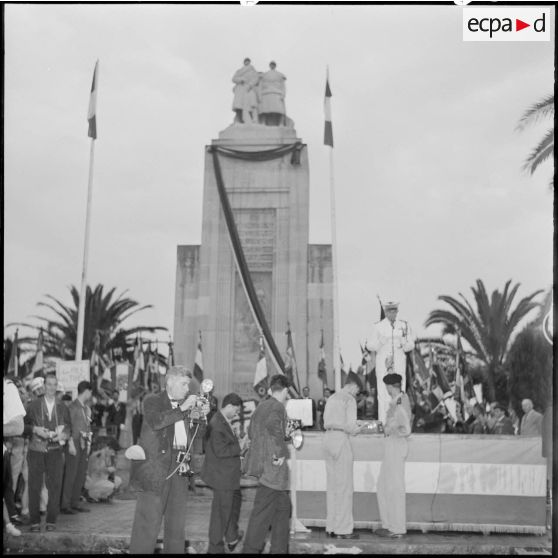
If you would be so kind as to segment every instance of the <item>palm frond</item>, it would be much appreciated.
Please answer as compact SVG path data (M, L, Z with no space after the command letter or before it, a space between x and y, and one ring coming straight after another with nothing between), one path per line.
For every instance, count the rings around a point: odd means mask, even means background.
M523 170L527 171L532 175L540 165L553 155L554 147L554 129L549 129L544 137L538 145L532 151L523 164Z
M534 104L524 112L517 125L516 129L520 131L524 129L529 125L533 124L545 117L550 116L554 113L554 94L550 94L542 99L542 100Z

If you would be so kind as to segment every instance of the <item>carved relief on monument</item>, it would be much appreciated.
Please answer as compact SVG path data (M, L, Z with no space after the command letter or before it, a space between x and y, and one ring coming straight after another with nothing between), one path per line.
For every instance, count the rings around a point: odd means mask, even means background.
M275 209L236 209L234 212L240 239L255 288L257 296L268 324L272 322L272 303L276 218ZM254 392L248 380L252 380L259 353L259 332L253 317L237 271L234 275L234 323L233 346L233 364L232 385L237 387L235 391L241 396L252 397Z

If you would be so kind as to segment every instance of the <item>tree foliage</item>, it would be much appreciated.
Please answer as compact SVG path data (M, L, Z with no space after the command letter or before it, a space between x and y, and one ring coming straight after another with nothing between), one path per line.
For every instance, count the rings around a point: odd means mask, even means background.
M527 398L531 399L535 407L542 412L552 400L552 379L553 361L552 348L539 327L527 327L518 334L509 352L506 362L506 367L509 372L509 381L508 385L511 403L519 413L521 400Z
M125 354L133 342L135 335L146 332L151 333L168 328L158 326L138 326L127 329L123 325L130 317L139 312L152 307L152 305L141 305L136 301L125 296L127 290L115 296L116 287L104 292L103 284L99 284L93 289L88 285L86 290L83 346L82 357L86 359L90 358L94 348L100 355L105 354L111 349L120 349ZM25 323L18 324L32 328L38 332L42 329L44 338L44 357L58 357L68 361L74 359L77 339L77 325L80 294L76 287L70 287L71 303L66 304L51 295L45 295L46 300L40 302L36 305L51 312L54 316L34 315L41 325ZM27 337L19 340L23 351L35 352L37 337Z
M543 291L539 290L522 299L511 309L520 284L511 285L511 280L507 281L502 292L495 289L489 297L482 280L478 279L475 287L471 287L474 299L474 307L461 292L458 299L448 295L442 295L437 298L447 304L451 310L437 309L432 311L425 322L425 326L436 324L442 325L444 333L456 333L459 328L462 336L470 346L478 359L484 363L488 389L488 397L493 401L496 395L496 376L503 374L503 362L509 348L511 339L519 324L528 313L540 305L532 300Z

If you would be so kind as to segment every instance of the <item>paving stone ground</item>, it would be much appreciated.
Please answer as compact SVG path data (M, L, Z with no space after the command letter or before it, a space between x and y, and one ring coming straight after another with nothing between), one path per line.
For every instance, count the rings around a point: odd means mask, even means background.
M312 528L310 535L298 534L291 537L290 552L298 554L322 554L329 548L334 551L357 549L366 554L525 554L551 555L551 536L493 534L489 535L462 533L422 532L409 532L405 538L396 540L379 538L368 530L358 531L361 538L357 541L338 541L326 538L324 529ZM3 544L4 553L14 554L27 553L112 553L125 552L128 547L136 502L134 494L126 491L119 498L115 498L111 504L103 503L87 504L91 512L74 515L59 515L56 532L45 532L44 517L41 533L29 533L27 527L23 527L24 534L18 538L5 536ZM191 553L205 553L207 549L207 532L209 521L211 490L197 486L196 494L190 494L185 526L185 536ZM245 532L253 503L255 488L246 488L242 490L243 498L239 527ZM126 486L128 480L125 461L120 461L121 469L118 474L122 476ZM241 552L243 546L239 545L235 553ZM333 549L327 545L335 545Z

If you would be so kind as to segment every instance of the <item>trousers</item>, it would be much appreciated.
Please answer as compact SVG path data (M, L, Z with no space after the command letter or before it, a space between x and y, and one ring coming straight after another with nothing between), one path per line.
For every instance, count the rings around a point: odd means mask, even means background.
M288 491L273 489L260 484L257 490L247 530L243 553L248 554L260 554L263 550L268 531L271 527L271 554L288 554L291 507L290 495Z
M339 431L326 431L323 444L326 464L327 490L326 501L327 505L326 526L326 531L340 535L352 533L354 525L353 516L353 453L349 437L346 433Z
M228 542L233 542L237 540L238 536L238 523L241 505L241 494L240 489L234 490L218 490L214 489L210 518L208 538L209 542L208 553L224 554L224 539Z
M85 483L88 463L87 449L82 449L78 441L76 445L76 456L70 454L66 445L65 465L64 478L61 508L75 508L79 506L81 493Z
M405 462L408 450L408 443L406 438L390 436L385 439L385 451L378 478L377 495L379 510L383 528L387 529L396 534L406 534L406 513L405 474Z
M170 479L165 481L161 493L146 491L138 493L130 545L130 554L153 554L163 518L164 518L164 553L179 554L184 554L185 532L185 517L187 505L188 487L188 478L174 474Z
M61 448L45 452L41 452L32 450L28 450L29 484L29 502L30 524L36 524L40 523L40 506L41 492L43 484L43 476L46 477L46 488L48 492L47 516L46 519L47 523L55 524L59 511L64 465L64 454Z

